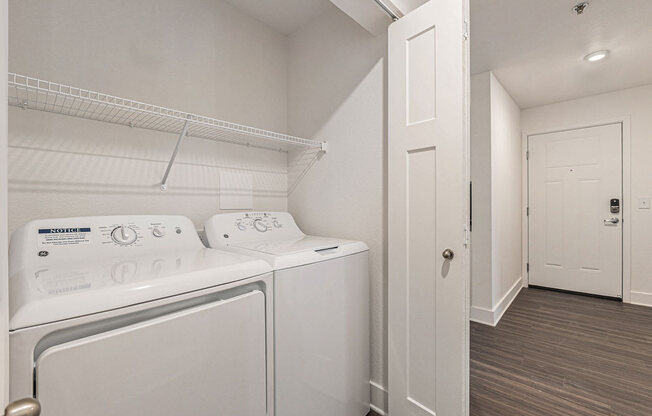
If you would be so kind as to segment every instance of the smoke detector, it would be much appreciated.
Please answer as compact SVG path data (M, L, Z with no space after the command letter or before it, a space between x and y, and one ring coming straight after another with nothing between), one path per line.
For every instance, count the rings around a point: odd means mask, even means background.
M589 3L587 2L583 2L574 6L572 10L578 15L579 15L583 14L585 10L589 5Z

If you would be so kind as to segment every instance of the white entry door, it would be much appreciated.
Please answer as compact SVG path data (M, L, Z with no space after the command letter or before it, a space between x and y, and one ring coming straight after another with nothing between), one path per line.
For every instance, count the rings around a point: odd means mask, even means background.
M622 297L622 128L621 123L603 126L529 136L529 260L530 264L529 283L533 285L612 297Z
M459 416L467 414L468 341L467 296L468 262L465 244L465 226L467 219L466 144L466 48L463 30L466 8L463 0L438 0L429 2L392 24L389 30L388 86L389 114L388 177L389 207L388 255L389 351L389 415L394 416Z

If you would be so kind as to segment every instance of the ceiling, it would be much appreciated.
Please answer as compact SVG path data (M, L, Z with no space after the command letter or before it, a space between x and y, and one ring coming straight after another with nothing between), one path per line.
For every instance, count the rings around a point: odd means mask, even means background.
M283 34L288 35L294 32L302 26L318 16L334 7L330 0L223 0L230 4L244 13L264 23L276 31Z
M578 16L570 9L582 0L471 0L471 68L473 74L492 70L496 76L521 108L527 108L652 83L652 0L588 0L590 4L583 14ZM603 62L591 63L584 61L583 57L589 53L601 49L611 50L611 56Z

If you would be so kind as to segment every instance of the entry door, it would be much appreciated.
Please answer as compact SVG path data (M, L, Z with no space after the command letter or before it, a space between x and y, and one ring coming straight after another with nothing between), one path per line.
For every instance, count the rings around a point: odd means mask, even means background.
M529 231L530 235L529 258L530 265L529 284L534 285L612 297L622 297L622 124L609 125L533 136L529 136ZM612 212L612 199L618 202L620 212Z
M468 268L465 244L465 225L467 217L465 168L466 118L465 102L466 84L466 49L463 31L466 5L460 0L438 0L429 2L392 24L389 30L388 80L389 100L388 188L389 208L388 255L389 351L389 414L393 416L458 416L466 414L468 358L467 318L466 295Z

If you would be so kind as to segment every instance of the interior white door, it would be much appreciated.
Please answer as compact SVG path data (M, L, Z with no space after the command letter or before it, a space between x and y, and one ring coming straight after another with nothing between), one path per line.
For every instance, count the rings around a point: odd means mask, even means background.
M389 195L388 268L389 272L388 295L389 414L393 416L459 416L467 413L468 341L467 296L468 262L464 236L467 218L466 189L466 49L463 30L467 4L461 0L439 0L428 2L391 25L389 31L388 81L389 99L388 191Z
M622 124L612 124L603 126L529 136L529 260L530 264L529 283L533 285L614 297L622 297L622 212L611 212L611 199L617 199L622 206Z

